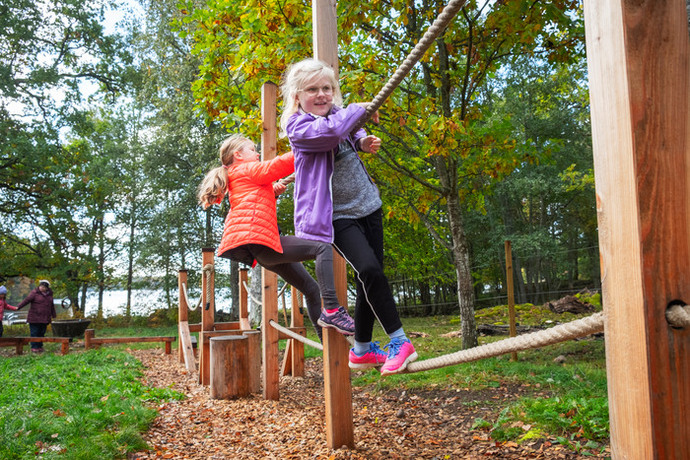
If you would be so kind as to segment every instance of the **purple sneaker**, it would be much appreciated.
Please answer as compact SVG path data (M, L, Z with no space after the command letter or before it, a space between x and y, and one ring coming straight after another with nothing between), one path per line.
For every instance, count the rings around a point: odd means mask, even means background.
M337 311L329 315L326 311L323 310L317 322L319 326L334 328L341 333L345 335L354 335L354 321L343 306L339 306Z
M349 367L352 369L366 369L383 365L387 358L387 354L380 349L377 342L370 342L369 351L361 356L356 355L353 348L349 353Z
M384 375L399 373L404 371L409 363L419 358L414 348L409 339L391 339L391 342L383 348L388 349L388 356L385 362L381 369L381 374Z

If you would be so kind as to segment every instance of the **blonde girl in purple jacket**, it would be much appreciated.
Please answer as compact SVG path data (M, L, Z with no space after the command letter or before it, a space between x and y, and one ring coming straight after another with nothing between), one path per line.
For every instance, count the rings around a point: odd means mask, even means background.
M295 157L295 234L302 238L331 243L355 270L357 293L355 308L355 343L349 354L349 366L355 370L381 366L382 375L402 372L417 356L414 347L406 336L383 267L383 234L381 201L378 189L368 174L357 152L377 153L382 141L377 136L369 135L362 129L352 132L357 124L365 115L367 103L351 104L341 109L342 98L334 70L325 63L314 59L307 59L292 65L287 71L281 88L284 101L284 111L281 117L281 133L288 136ZM372 339L373 327L377 319L390 339L385 354Z

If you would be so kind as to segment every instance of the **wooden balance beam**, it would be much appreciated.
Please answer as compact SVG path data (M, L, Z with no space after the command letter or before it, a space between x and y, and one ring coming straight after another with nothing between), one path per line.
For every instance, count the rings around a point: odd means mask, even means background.
M165 342L165 354L171 354L171 345L177 338L173 336L159 336L137 337L113 337L95 338L95 331L92 329L86 329L84 336L84 341L86 350L108 343L132 343L155 342Z
M20 337L0 337L0 347L5 346L16 346L16 355L22 355L24 345L34 342L48 342L61 343L61 354L64 355L68 353L69 349L69 344L73 339L69 337L30 337L22 336Z

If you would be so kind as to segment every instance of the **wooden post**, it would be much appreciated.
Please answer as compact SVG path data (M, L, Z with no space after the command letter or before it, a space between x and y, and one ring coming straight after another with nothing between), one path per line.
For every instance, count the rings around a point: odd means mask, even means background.
M249 331L244 331L242 334L248 338L248 359L249 389L250 393L259 393L261 390L261 335L259 331L253 330Z
M248 396L250 392L249 373L249 360L248 337L243 335L215 337L210 339L210 355L211 359L210 374L210 395L212 399L231 399Z
M202 275L202 301L201 332L214 330L215 307L214 300L214 288L215 270L208 275ZM200 340L199 346L199 382L203 385L209 385L210 379L210 344ZM214 248L202 248L202 268L210 264L214 264Z
M277 281L277 274L262 268L262 325L261 329L263 346L263 398L271 400L279 400L279 366L278 331L269 325L271 320L278 322ZM262 146L263 160L270 160L276 157L277 119L276 111L277 93L277 86L269 81L262 86L262 117L263 121Z
M296 340L291 340L292 347L291 352L291 373L293 377L304 377L305 365L304 344ZM291 327L304 327L304 321L303 316L300 310L300 299L302 299L302 294L292 286L291 291L292 306L291 307Z
M339 448L344 445L354 449L354 430L350 374L348 362L349 343L342 335L331 328L323 328L324 348L324 377L326 412L326 434L328 447ZM331 65L337 76L338 70L336 0L312 0L312 11L314 57ZM347 306L347 268L344 260L334 249L334 270L337 292L341 305Z
M239 321L241 330L250 330L251 326L249 321L248 308L248 294L246 286L248 286L247 282L248 280L248 269L244 268L239 269Z
M354 449L354 430L350 374L348 352L349 354L349 344L343 335L332 328L323 328L324 350L324 391L326 408L326 435L327 445L331 448L339 448L343 446ZM347 266L344 259L334 251L334 271L337 293L340 305L347 306Z
M612 457L623 459L689 459L690 453L690 330L670 327L664 316L669 304L676 300L690 304L690 134L688 25L685 2L680 0L639 1L635 0L603 1L589 0L584 2L594 155L605 328Z
M187 322L188 326L188 309L189 307L186 301L185 292L187 292L187 288L188 270L182 268L178 273L178 294L179 298L178 305L178 331L182 322ZM178 342L178 357L180 363L184 363L185 357L184 345L181 337L181 333L177 332L180 339Z
M513 275L512 255L511 242L506 239L505 244L506 277L508 303L509 317L509 325L510 337L516 337L516 317L515 308ZM518 361L517 352L512 352L511 357L512 361Z
M94 330L92 329L87 329L84 334L84 346L85 350L89 350L93 346L91 342L95 335Z

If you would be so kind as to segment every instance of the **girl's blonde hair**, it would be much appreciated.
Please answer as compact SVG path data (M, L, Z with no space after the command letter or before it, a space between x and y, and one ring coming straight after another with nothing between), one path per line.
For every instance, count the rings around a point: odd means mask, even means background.
M284 75L281 89L283 100L283 111L280 119L281 137L285 137L287 124L290 116L299 111L299 103L297 99L298 92L308 87L310 82L317 78L324 76L328 77L333 88L333 104L340 106L342 103L342 96L334 70L325 62L311 58L300 61L289 66Z
M253 142L251 140L239 134L233 134L225 139L222 143L219 149L220 162L222 166L214 168L208 172L199 186L197 195L199 203L204 209L214 204L219 204L227 192L228 183L227 176L227 168L233 163L234 157L234 153L242 148L244 144Z

